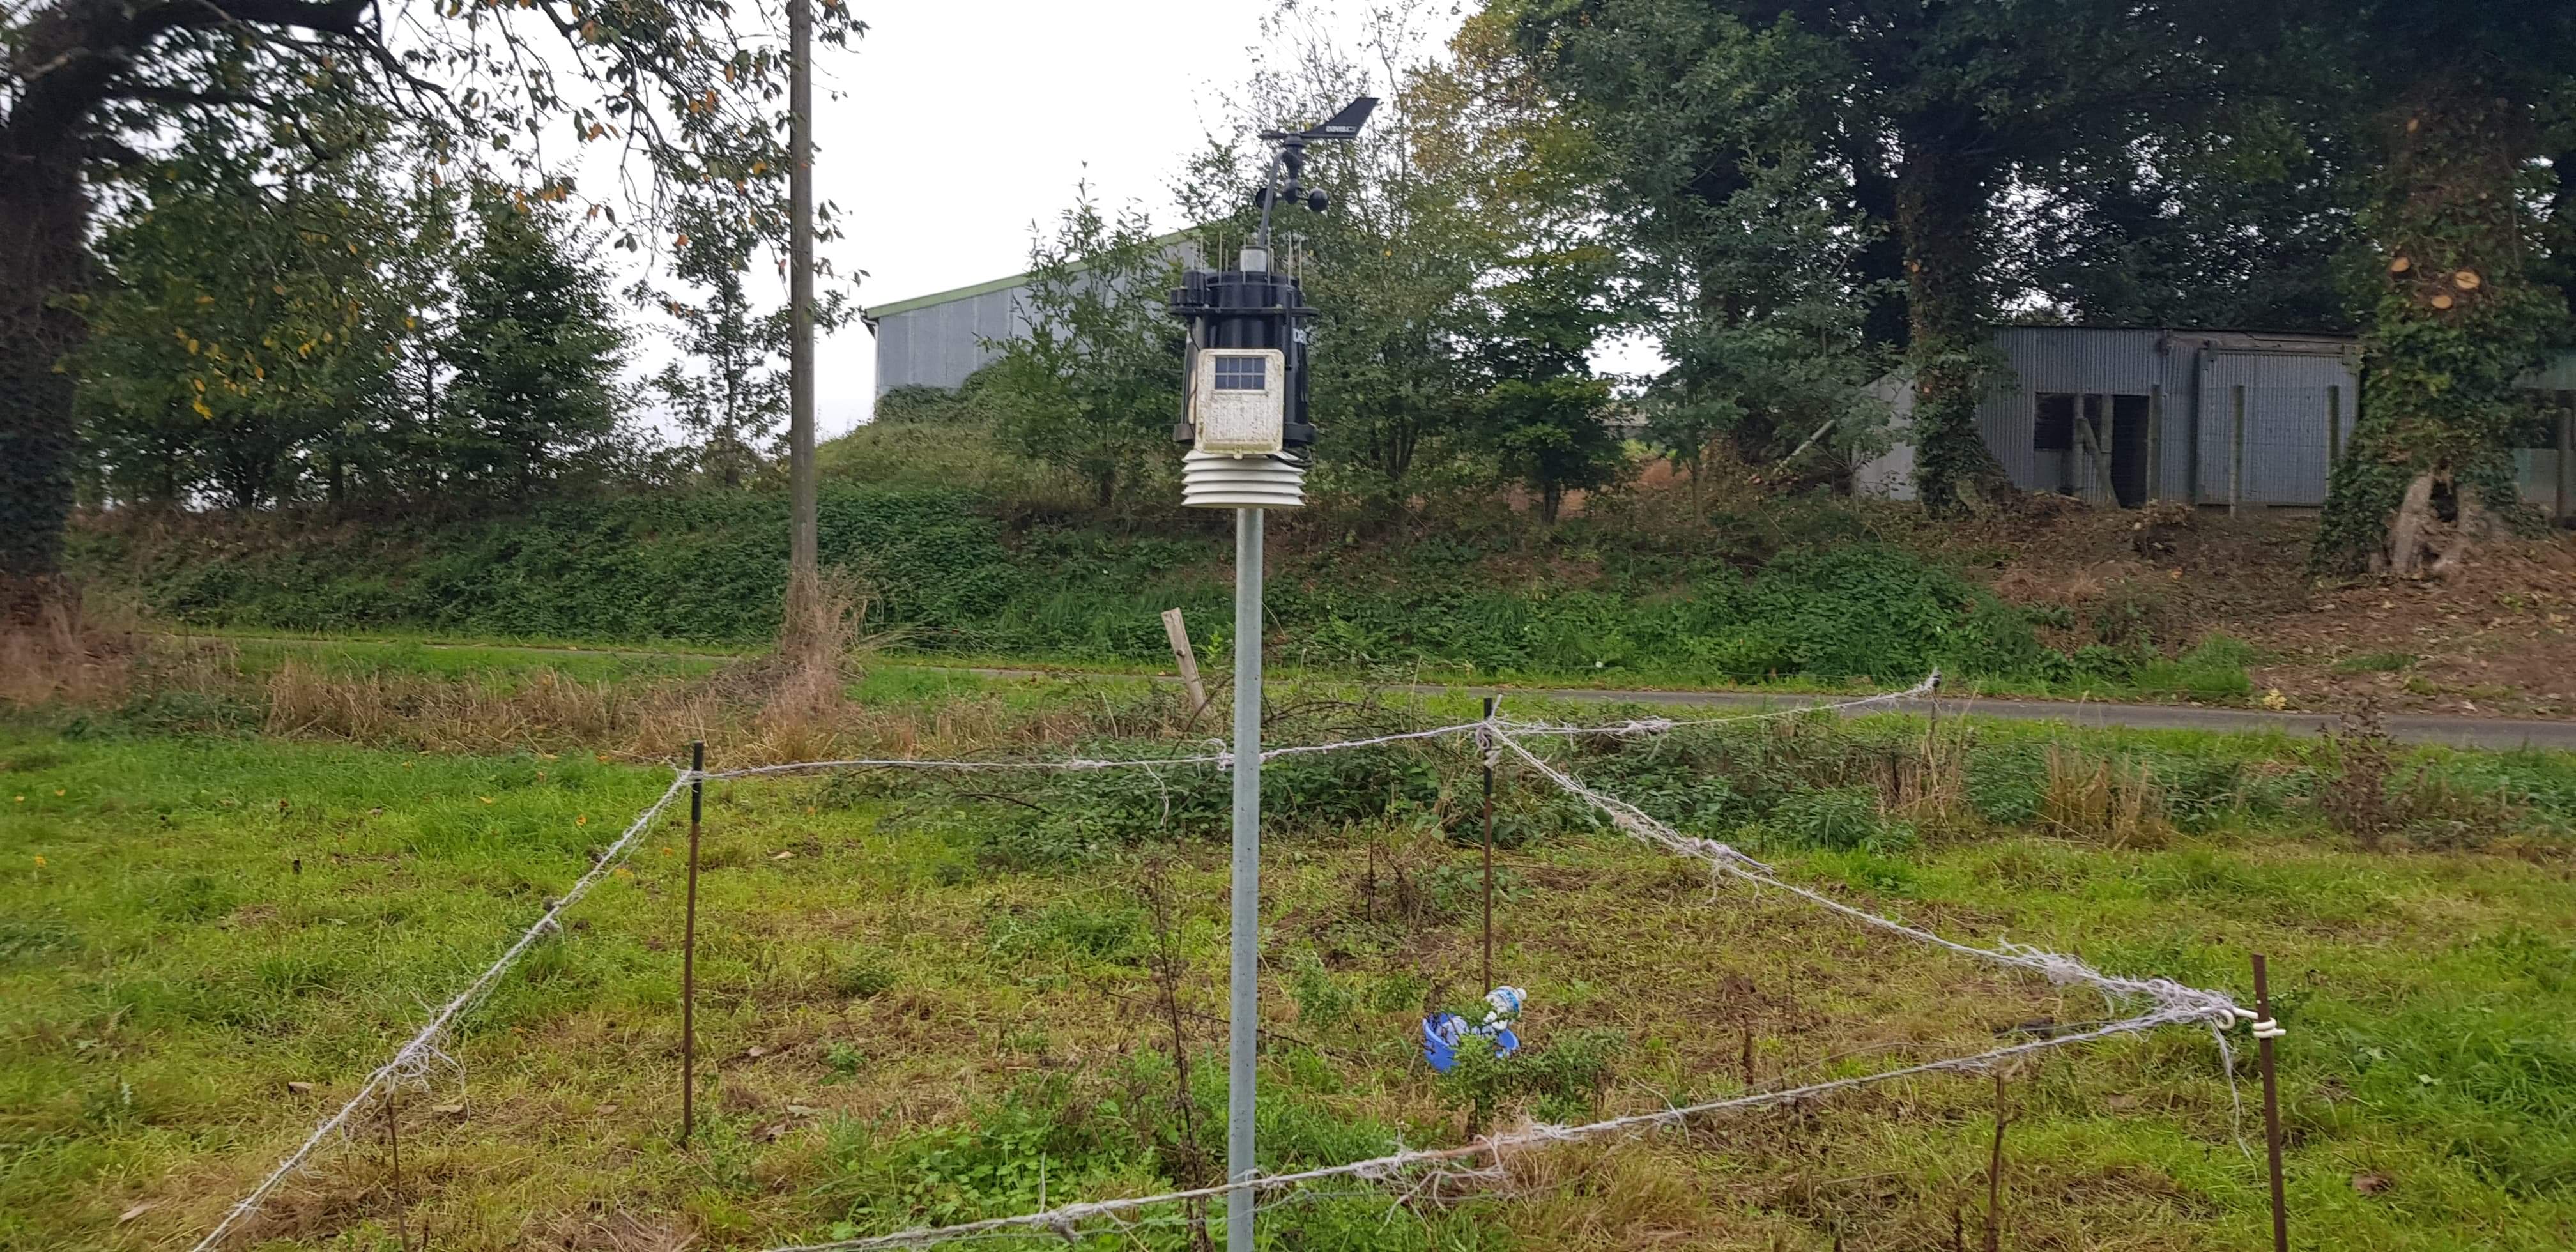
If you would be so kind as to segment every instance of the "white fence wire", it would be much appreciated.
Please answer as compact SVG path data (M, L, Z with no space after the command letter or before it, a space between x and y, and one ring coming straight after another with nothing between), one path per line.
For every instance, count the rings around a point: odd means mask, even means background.
M685 769L655 801L643 810L588 871L578 879L486 969L438 1011L390 1060L369 1075L350 1099L315 1128L311 1135L289 1154L194 1247L195 1252L211 1250L293 1172L303 1164L329 1135L345 1126L356 1111L375 1093L421 1078L432 1064L446 1059L439 1046L451 1026L485 996L503 974L513 967L540 938L558 928L557 917L585 896L626 855L638 837L693 779Z
M1413 1171L1431 1176L1490 1175L1506 1149L1623 1135L1696 1117L1765 1107L1879 1082L1939 1072L1983 1069L2024 1054L2177 1024L2203 1024L2217 1036L2223 1064L2233 1073L2224 1031L2257 1016L2224 994L2163 979L2107 975L2072 957L2006 942L1989 949L1957 942L1779 879L1762 863L1719 841L1683 834L1634 805L1594 789L1517 742L1519 736L1641 736L1700 726L1885 706L1933 695L1938 672L1909 688L1854 699L1689 719L1645 718L1588 726L1491 718L1366 738L1265 750L1262 760L1472 734L1489 755L1507 752L1641 841L1710 864L1714 873L1784 892L1871 927L1985 961L2040 975L2055 984L2087 984L2111 999L2151 1002L2151 1011L2095 1028L1968 1056L1571 1126L1532 1125L1453 1148L1406 1150L1326 1167L1156 1195L1077 1203L1030 1214L832 1242L777 1248L770 1252L856 1252L1031 1231L1075 1237L1084 1222L1132 1226L1126 1215L1148 1208L1226 1196L1239 1191L1277 1192L1336 1177L1383 1182ZM683 771L534 923L406 1042L192 1248L210 1252L377 1094L423 1078L432 1065L446 1059L440 1045L456 1023L631 850L640 835L691 783L854 769L1085 771L1186 766L1232 767L1230 751L1170 757L1003 760L889 758L799 762L721 771ZM1484 1170L1459 1171L1452 1165L1482 1157L1492 1161Z

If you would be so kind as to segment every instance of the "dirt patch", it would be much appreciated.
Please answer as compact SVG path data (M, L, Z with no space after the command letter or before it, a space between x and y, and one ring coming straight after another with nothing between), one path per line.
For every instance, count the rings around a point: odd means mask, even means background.
M2576 536L2484 545L2468 567L2444 581L2381 580L2317 590L2307 613L2281 616L2250 637L2274 661L2253 673L2258 687L2278 687L2293 706L2346 709L2370 699L2391 710L2553 717L2576 715Z
M2318 582L2305 569L2317 519L2303 510L2238 514L2165 505L2136 510L2097 509L2050 497L1945 533L1917 529L1916 540L1952 559L1991 571L1995 592L2017 606L2062 610L2041 632L2056 647L2123 641L2132 631L2169 653L2216 633L2250 642L2263 658L2250 672L2258 698L2296 709L2351 710L2368 702L2390 711L2548 717L2576 715L2576 535L2483 544L2468 567L2441 581L2379 578L2347 583Z

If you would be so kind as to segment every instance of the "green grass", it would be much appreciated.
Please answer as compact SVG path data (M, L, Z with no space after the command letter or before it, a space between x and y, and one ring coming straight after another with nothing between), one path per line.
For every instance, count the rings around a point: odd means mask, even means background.
M446 680L517 679L539 671L586 682L636 683L706 676L730 659L686 654L533 648L504 645L434 644L420 641L240 639L233 644L241 671L253 677L264 676L292 658L337 676L419 677Z
M2139 668L2135 682L2136 689L2147 694L2179 696L2222 702L2240 701L2251 693L2252 685L2246 669L2257 657L2249 644L2215 632L2173 660L2152 659Z
M674 1148L681 825L667 821L467 1023L432 1091L404 1099L404 1189L392 1189L376 1119L272 1200L261 1234L277 1246L383 1247L397 1217L442 1248L497 1248L674 1231L733 1248L1016 1212L1050 1202L1174 1186L1175 1085L1144 956L1154 942L1137 858L1162 857L1191 1012L1223 1014L1224 795L1213 777L977 779L1017 803L858 775L719 783L708 788L699 962L703 1141ZM1690 829L1754 848L1788 875L1969 939L2011 938L2246 995L2245 952L2269 952L2279 1006L2294 1231L2340 1249L2550 1247L2576 1218L2576 894L2566 871L2576 763L2561 755L2419 752L2408 764L2498 806L2472 849L2359 851L2319 826L2306 804L2333 764L2322 746L2279 738L1981 725L1964 774L1970 817L1898 831L1865 800L1879 763L1921 725L1896 717L1728 727L1568 758L1577 773ZM0 723L0 1248L165 1246L191 1239L576 875L666 777L565 754L449 757L267 740L54 733ZM2014 1022L2095 1020L2101 1003L1881 939L1791 900L1734 891L1602 828L1518 770L1504 771L1497 975L1532 991L1530 1070L1499 1086L1513 1109L1565 1121L1734 1093L1744 1028L1765 1087L1987 1049ZM1462 1138L1472 1097L1413 1060L1416 1017L1476 997L1473 757L1458 744L1279 763L1265 861L1264 1168L1284 1169ZM1278 1209L1264 1228L1294 1249L1627 1247L1677 1231L1689 1246L1943 1247L1953 1208L1981 1204L1991 1087L1971 1077L1922 1079L1626 1145L1528 1154L1522 1194L1401 1208L1361 1195ZM2207 1034L2182 1029L2056 1054L2012 1078L2008 1245L2241 1249L2267 1229L2254 1087L2239 1123ZM2030 826L2049 746L2150 761L2179 830L2160 847L2109 848ZM883 666L859 690L879 707L1001 697L1032 716L1119 692ZM1200 1125L1222 1109L1221 1019L1187 1020ZM1280 726L1282 740L1325 738L1323 722ZM1472 700L1443 696L1423 716L1471 712Z

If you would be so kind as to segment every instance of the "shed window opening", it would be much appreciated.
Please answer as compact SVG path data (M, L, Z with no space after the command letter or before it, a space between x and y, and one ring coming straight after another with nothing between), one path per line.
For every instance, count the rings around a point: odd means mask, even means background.
M1217 390L1243 390L1258 391L1266 388L1266 359L1258 357L1220 357L1213 364L1213 387Z

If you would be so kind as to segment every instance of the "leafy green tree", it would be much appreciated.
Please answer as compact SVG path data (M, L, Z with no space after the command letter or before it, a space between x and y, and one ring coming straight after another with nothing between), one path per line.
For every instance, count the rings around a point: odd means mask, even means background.
M338 160L283 180L263 178L255 164L235 159L220 137L199 135L186 140L100 240L101 276L94 294L75 301L95 336L66 369L80 384L80 405L106 488L120 498L176 505L204 493L242 509L282 502L317 484L337 499L350 462L364 453L391 369L389 332L406 316L399 293L375 273L376 260L404 246L405 216L360 162Z
M1476 420L1481 439L1492 452L1503 475L1533 491L1543 522L1554 524L1570 491L1602 489L1625 480L1630 468L1623 441L1604 421L1612 401L1609 383L1592 375L1587 359L1608 316L1601 288L1610 257L1599 245L1573 244L1514 258L1507 279L1492 292L1493 324L1479 346L1480 362L1490 381L1477 406Z
M2276 66L2267 58L2228 66L2229 78L2258 80L2241 92L2216 93L2203 112L2168 116L2147 135L2111 135L2018 173L2004 213L2009 279L2029 313L2045 319L2097 325L2206 326L2341 332L2355 327L2339 270L2372 174L2348 133L2349 105L2330 84L2303 84L2295 96L2262 92Z
M1536 497L1542 522L1557 522L1567 495L1572 491L1599 489L1625 480L1628 468L1622 441L1603 420L1611 398L1608 383L1577 371L1535 377L1499 379L1485 394L1477 411L1485 437L1503 475L1528 487Z
M1064 471L1085 485L1095 505L1106 509L1138 485L1169 444L1169 432L1179 413L1183 336L1163 307L1178 267L1137 209L1105 215L1085 184L1052 233L1033 241L1028 282L1019 315L1026 333L991 345L1001 351L981 387L993 402L1004 438L1032 459Z
M617 323L597 259L554 206L487 188L474 197L474 242L459 266L457 313L443 352L455 372L446 394L452 456L460 478L490 494L524 501L561 476L576 456L596 447L617 429L620 404L617 379L627 335Z
M387 326L391 376L378 396L376 429L368 456L358 463L377 501L437 501L456 474L445 394L454 372L447 359L448 340L455 322L457 257L470 232L468 203L462 191L418 178L403 196L404 235L379 261L377 272L391 303L400 309L399 322Z
M1827 220L1851 218L1860 228L1845 270L1858 291L1903 283L1902 332L1878 309L1862 321L1870 341L1903 343L1914 378L1918 489L1928 509L1947 511L2002 475L1975 427L1975 405L1991 368L1985 326L1999 310L1997 202L2016 169L2139 127L2141 115L2194 98L2209 72L2175 30L2177 4L2034 0L2011 4L1927 3L1905 0L1490 0L1488 14L1510 21L1613 156L1615 197L1656 258L1677 258L1696 275L1718 274L1745 205L1738 196L1763 184L1765 169L1788 161L1806 164L1798 213L1821 199ZM1696 282L1703 312L1720 325L1763 317L1760 309L1728 310L1726 300L1751 294L1735 283Z
M2303 45L2336 55L2363 96L2390 102L2373 119L2383 155L2380 188L2359 224L2370 251L2360 416L2347 454L2335 469L2312 560L2321 570L2440 575L2466 561L2473 541L2521 512L2513 476L2511 435L2526 407L2515 381L2568 333L2566 300L2556 285L2535 279L2530 259L2543 238L2529 206L2546 202L2550 183L2535 166L2549 130L2543 108L2566 101L2576 69L2576 9L2541 4L2432 5L2382 0L2310 10Z
M788 353L789 326L784 310L756 313L746 287L744 262L754 242L748 231L719 217L695 221L678 255L674 276L701 289L703 299L663 296L661 306L678 324L677 343L685 359L668 364L650 383L680 425L697 440L700 471L729 488L738 488L765 463L762 448L774 440L788 410L788 378L781 364Z
M432 159L510 176L562 198L570 189L540 172L541 142L611 143L653 174L632 181L623 244L639 247L683 203L727 202L765 236L784 231L785 139L774 115L788 67L770 13L746 14L729 0L666 0L644 5L583 0L34 0L0 7L0 258L0 617L30 618L53 591L72 494L75 436L73 377L55 367L85 340L88 325L67 299L85 290L94 274L92 207L104 188L155 167L149 151L218 119L236 124L245 156L279 172L344 151L375 118L399 121L409 147ZM815 34L826 45L844 43L863 29L842 0L821 0ZM615 222L615 205L590 206Z

